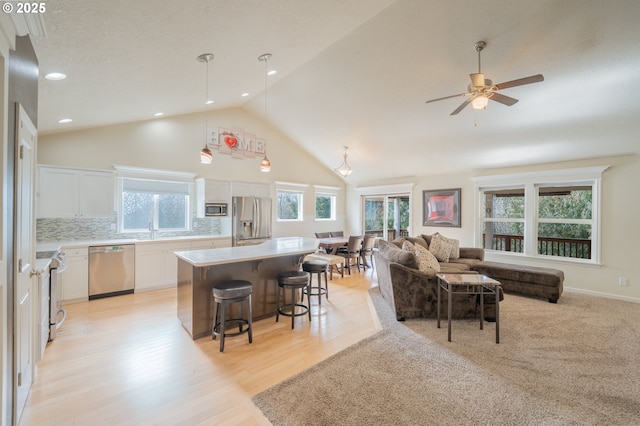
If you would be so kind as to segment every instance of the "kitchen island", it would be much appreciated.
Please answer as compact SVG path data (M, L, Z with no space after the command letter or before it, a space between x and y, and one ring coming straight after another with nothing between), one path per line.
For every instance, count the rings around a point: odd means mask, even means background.
M195 339L211 334L213 308L212 289L213 285L228 280L247 280L253 284L252 308L254 320L264 318L275 314L276 306L277 274L284 271L298 270L304 256L317 251L318 241L312 238L291 237L273 239L258 245L200 250L180 251L174 252L178 259L177 308L177 315L186 331Z

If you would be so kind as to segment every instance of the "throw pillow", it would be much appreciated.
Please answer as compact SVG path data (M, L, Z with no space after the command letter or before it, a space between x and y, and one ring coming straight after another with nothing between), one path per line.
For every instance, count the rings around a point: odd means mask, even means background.
M414 244L415 250L416 262L420 271L425 272L440 272L440 266L436 257L432 254L425 248L422 245Z
M448 262L450 257L451 248L447 242L443 238L440 234L437 233L432 236L431 241L429 245L429 251L435 256L438 261L443 262Z
M415 251L413 243L407 240L404 240L402 244L402 249L405 250L413 252Z
M450 248L450 259L458 259L460 258L459 245L459 240L445 237L441 235L438 236L443 239L447 243Z

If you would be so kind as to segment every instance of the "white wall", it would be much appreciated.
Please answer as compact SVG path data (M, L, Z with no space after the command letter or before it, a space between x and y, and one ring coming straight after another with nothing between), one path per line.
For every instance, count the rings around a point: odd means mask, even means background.
M38 163L81 168L102 169L111 169L114 164L157 169L196 173L199 177L240 181L270 183L275 197L275 180L310 185L305 193L303 222L274 222L274 236L305 236L312 237L317 228L323 228L314 221L314 196L313 185L344 187L343 180L331 170L327 168L297 144L274 128L268 128L269 140L267 146L267 153L272 165L270 173L263 173L258 169L261 158L247 159L235 159L230 156L213 151L214 157L212 164L204 165L199 162L199 153L204 145L205 113L198 113L76 131L43 135L39 136ZM264 122L239 108L207 112L206 117L210 128L224 127L230 129L235 126L258 136L263 133ZM338 221L322 224L333 229L344 229L344 198L338 194Z
M640 222L637 217L640 210L640 193L637 187L640 180L640 155L620 156L513 168L483 170L473 173L439 176L424 176L413 179L412 204L412 235L439 233L460 240L462 246L475 246L475 188L471 177L606 165L611 166L603 173L601 224L601 265L581 265L560 260L524 258L506 254L487 252L486 259L490 260L561 269L565 274L565 288L588 293L640 302L640 263L638 259L638 246L640 238ZM461 187L461 228L422 227L422 191ZM360 197L356 188L349 186L347 195L348 227L352 233L362 232L362 220L360 212ZM618 277L626 277L628 281L627 287L618 285Z

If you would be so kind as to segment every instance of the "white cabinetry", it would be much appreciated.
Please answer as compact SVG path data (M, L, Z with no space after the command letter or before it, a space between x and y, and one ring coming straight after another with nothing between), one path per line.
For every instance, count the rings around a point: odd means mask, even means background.
M233 181L232 184L232 192L231 190L233 196L251 196L269 198L271 197L271 188L269 184L246 182L237 182Z
M88 247L65 249L65 260L66 268L63 273L59 275L59 284L62 288L62 302L69 303L84 301L88 301Z
M196 209L197 217L201 218L205 217L205 203L210 202L231 204L231 183L228 181L199 178L195 180L196 194Z
M115 176L114 172L84 170L39 166L38 171L37 214L39 218L74 218L83 217L87 218L104 217L111 217L114 212L115 202Z
M135 273L135 292L145 291L163 288L175 287L177 284L177 258L173 251L191 250L191 242L152 242L154 243L136 244L135 251L136 256Z

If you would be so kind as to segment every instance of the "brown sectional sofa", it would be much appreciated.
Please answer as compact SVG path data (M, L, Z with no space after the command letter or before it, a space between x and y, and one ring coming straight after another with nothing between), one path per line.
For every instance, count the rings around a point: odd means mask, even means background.
M435 273L429 272L422 272L418 270L414 254L401 248L401 244L396 244L381 240L378 244L378 251L374 253L378 283L382 295L395 311L397 320L401 321L410 318L435 318L437 314L437 278ZM460 258L453 262L440 263L442 273L477 273L470 270L470 266L482 261L484 253L483 249L469 248L460 248ZM454 299L452 317L457 318L478 318L478 298L474 295L457 295ZM486 295L484 302L484 317L489 320L495 317L495 295ZM446 296L441 299L441 315L446 319L447 313Z
M399 321L410 318L435 318L437 313L437 278L435 272L423 272L418 269L414 254L401 248L402 238L393 242L380 241L375 257L379 288L384 298L396 312L396 317ZM441 273L480 273L500 281L504 291L530 296L547 298L551 302L555 303L561 295L564 276L562 271L551 269L484 261L484 250L480 248L467 248L461 247L459 251L460 257L446 262L439 262ZM474 295L455 295L452 316L456 318L476 318L478 314L478 298ZM493 318L495 314L495 295L486 295L484 315L487 319ZM430 236L424 235L419 237L403 237L415 244L420 244L426 247L431 243ZM441 302L441 314L446 318L447 312L446 296ZM499 300L503 300L502 292Z
M473 266L473 269L480 274L488 276L500 282L504 292L548 299L549 303L556 303L562 293L563 289L564 274L563 271L555 269L484 261Z

